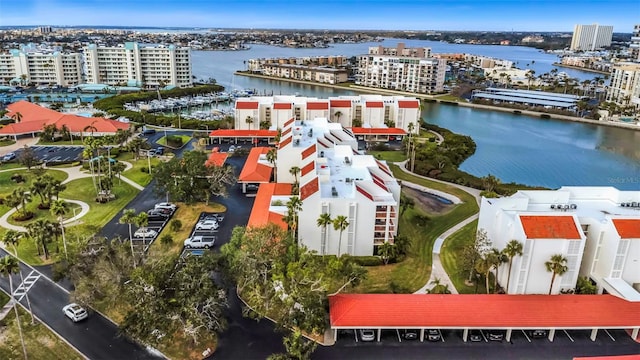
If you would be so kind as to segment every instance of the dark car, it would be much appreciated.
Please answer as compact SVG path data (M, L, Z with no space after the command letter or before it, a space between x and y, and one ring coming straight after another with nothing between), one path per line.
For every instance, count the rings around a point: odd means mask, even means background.
M142 132L143 135L152 135L156 133L156 130L154 129L144 129Z
M469 334L469 340L472 342L481 342L482 340L482 334L477 330L472 330Z
M151 210L147 211L148 220L155 221L159 220L162 221L166 220L169 216L169 215L162 212L154 209L155 210Z
M167 216L167 217L171 215L172 215L173 211L171 209L167 208L156 208L152 210L149 211L155 211L163 214Z
M418 333L416 330L408 329L403 331L402 336L405 340L416 340L418 337Z
M163 155L164 153L164 149L165 151L164 147L158 147L157 149L156 147L155 154L158 155Z
M441 341L442 337L440 331L437 329L428 329L427 332L427 340L432 342Z
M547 336L547 332L544 330L534 330L530 332L530 336L533 338L539 339L540 338L544 338Z
M489 337L488 337L490 341L503 341L504 337L504 333L500 331L490 331L489 333Z

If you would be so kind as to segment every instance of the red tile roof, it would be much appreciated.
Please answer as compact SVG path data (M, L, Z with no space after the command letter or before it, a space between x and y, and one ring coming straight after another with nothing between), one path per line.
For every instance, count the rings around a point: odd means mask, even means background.
M281 149L285 147L292 142L292 136L290 136L280 142L279 145L279 149Z
M61 129L65 125L71 133L90 133L90 130L84 130L89 126L95 127L94 132L104 134L114 134L120 129L125 130L129 128L129 124L113 120L96 117L84 117L76 115L60 113L26 101L19 101L8 106L8 116L12 116L18 112L22 115L20 123L10 124L0 129L0 134L5 135L16 135L36 133L42 131L45 125L55 125L57 129Z
M381 101L368 101L365 103L367 108L384 108L384 103Z
M611 295L469 295L389 294L342 294L329 297L331 327L393 327L397 328L408 327L442 328L451 327L494 328L531 328L535 329L581 327L619 328L640 326L640 302L630 302Z
M306 107L307 105L307 110L328 110L329 108L329 103L327 102L307 102Z
M319 190L319 184L318 179L316 176L315 178L304 185L300 188L300 200L304 200L315 193Z
M304 166L301 170L301 176L304 176L311 171L315 169L315 161L311 161L310 163Z
M277 135L277 131L273 130L246 130L224 129L219 129L211 132L209 136L212 137L261 137L265 138L270 137L274 137Z
M254 110L259 108L259 103L256 101L236 101L235 108L240 110Z
M268 153L271 148L267 147L255 147L251 149L244 166L237 180L241 182L263 183L267 183L270 181L273 170L274 167L264 164L258 162L260 155Z
M420 104L418 100L398 100L398 107L401 108L414 108L418 109Z
M333 108L351 108L352 106L351 100L330 100L330 106Z
M247 227L258 227L263 226L269 223L273 223L286 230L288 225L282 220L283 215L269 211L271 203L272 196L283 195L291 195L292 185L283 183L266 183L260 185L253 206L250 216L247 223Z
M578 229L572 216L532 216L520 215L519 217L526 235L528 239L581 239Z
M273 109L275 110L290 109L292 108L292 104L290 103L274 103L273 105Z
M206 162L205 161L205 166L215 165L216 166L220 166L224 165L229 154L225 152L220 152L216 150L219 148L215 148L210 154Z
M640 239L640 219L612 219L614 225L618 233L622 239Z
M302 159L303 160L305 159L316 152L316 144L313 144L310 146L301 153Z
M399 128L370 128L356 127L352 127L351 130L355 135L405 135L408 133L404 130Z

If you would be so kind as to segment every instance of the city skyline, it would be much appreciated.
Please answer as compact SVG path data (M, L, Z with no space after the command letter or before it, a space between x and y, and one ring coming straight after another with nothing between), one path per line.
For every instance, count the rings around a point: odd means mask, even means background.
M454 3L434 1L396 1L368 0L362 1L348 0L342 1L332 0L309 2L294 0L274 0L270 1L248 0L228 2L223 5L203 0L187 0L181 1L161 0L113 1L93 0L27 0L20 2L0 1L0 26L35 26L42 25L65 26L106 26L236 28L380 30L504 31L546 32L551 31L572 32L575 24L589 24L614 25L614 32L631 33L640 11L640 3L634 0L592 1L563 0L559 1L542 0L526 2L503 0L491 0L483 2L460 0Z

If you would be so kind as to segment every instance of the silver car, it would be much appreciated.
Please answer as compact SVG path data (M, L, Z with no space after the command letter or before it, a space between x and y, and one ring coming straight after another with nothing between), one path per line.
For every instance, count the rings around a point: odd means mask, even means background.
M188 249L197 248L203 248L208 249L212 247L213 247L216 238L214 237L193 236L194 237L187 238L184 242L184 247Z
M219 226L218 222L215 220L204 220L198 222L195 227L196 230L216 230L220 227Z
M87 312L84 308L74 302L63 307L63 313L70 319L74 322L77 322L85 319L89 317Z

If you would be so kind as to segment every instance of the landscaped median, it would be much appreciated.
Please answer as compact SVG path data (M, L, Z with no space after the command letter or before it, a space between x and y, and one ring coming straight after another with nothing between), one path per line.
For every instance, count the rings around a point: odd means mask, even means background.
M399 263L385 266L367 267L368 273L367 279L353 292L386 293L394 292L407 293L412 293L424 286L430 278L431 270L433 245L438 236L457 224L478 212L478 206L475 198L464 191L453 186L421 178L404 172L396 165L389 165L394 175L399 180L406 181L454 195L463 201L446 214L428 217L420 216L422 212L418 209L407 209L401 217L399 227L400 235L405 236L409 239L411 244L405 260Z
M122 153L118 156L118 160L129 162L133 167L123 172L122 175L142 186L148 185L152 181L152 176L149 172L149 166L151 166L151 170L161 162L157 157L152 157L148 160L146 156L144 157L140 157L137 159L134 158L133 154L129 153Z
M457 291L462 294L467 293L476 293L476 286L470 286L465 283L469 276L468 272L462 269L461 259L464 247L472 243L476 236L478 221L475 220L453 234L445 241L441 249L440 255L440 259L444 268L454 285ZM477 289L478 293L486 293L484 281L479 281Z
M187 144L192 138L191 136L187 135L175 135L168 135L162 137L156 141L157 144L170 147L176 149L180 148Z

